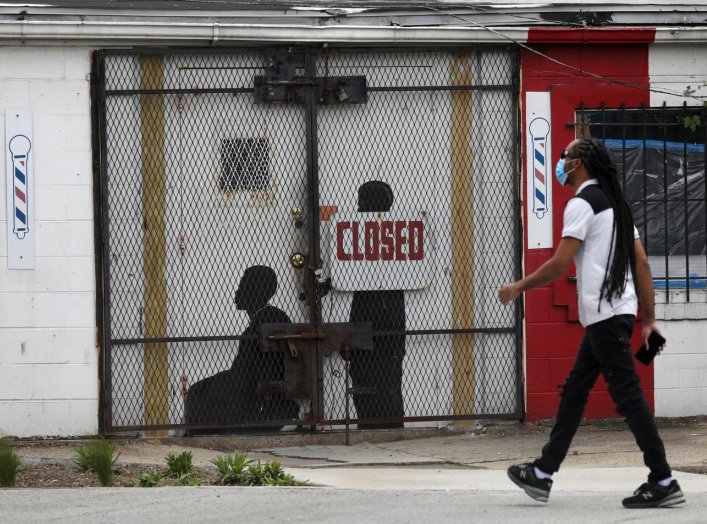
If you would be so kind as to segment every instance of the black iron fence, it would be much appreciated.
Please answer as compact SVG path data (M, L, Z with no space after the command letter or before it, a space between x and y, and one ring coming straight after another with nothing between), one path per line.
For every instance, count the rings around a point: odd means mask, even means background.
M405 423L521 416L520 310L502 307L496 299L497 288L520 275L517 126L517 55L507 48L405 50L288 48L193 51L101 51L96 67L101 158L105 368L103 385L105 430L247 431L257 427L320 426L398 427Z
M665 104L660 107L578 109L575 125L579 136L591 136L603 140L616 164L625 196L632 208L635 222L649 257L656 289L665 292L665 302L671 301L671 291L684 292L684 299L690 301L696 291L701 292L707 290L707 239L705 227L707 220L705 164L707 166L707 109L700 107L670 107Z

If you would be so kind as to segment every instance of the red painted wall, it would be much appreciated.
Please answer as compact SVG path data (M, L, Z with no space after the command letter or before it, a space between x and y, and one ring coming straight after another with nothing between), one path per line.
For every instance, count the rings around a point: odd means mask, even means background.
M574 111L583 103L586 108L599 107L602 103L607 107L638 107L650 104L648 66L648 46L654 39L654 29L530 29L528 45L543 54L581 70L577 71L524 49L521 56L522 105L527 91L551 91L551 125L553 152L551 172L562 148L575 138L574 127L565 124L574 122ZM573 363L584 330L577 320L576 285L563 276L554 283L526 293L526 348L527 418L531 421L554 417L560 400L561 387ZM617 416L605 383L601 377L592 391L585 413L586 418L608 418ZM571 189L560 186L553 177L553 215L554 245L558 244L561 234L563 213L566 202L572 197ZM525 237L525 273L529 274L551 257L552 250L528 250ZM639 373L650 404L653 409L653 369L639 364ZM583 70L640 87L632 88L584 74ZM640 321L634 332L633 346L638 348L640 337ZM527 176L524 165L524 196ZM523 211L527 221L527 206ZM573 267L567 276L575 274ZM527 126L523 115L523 129Z

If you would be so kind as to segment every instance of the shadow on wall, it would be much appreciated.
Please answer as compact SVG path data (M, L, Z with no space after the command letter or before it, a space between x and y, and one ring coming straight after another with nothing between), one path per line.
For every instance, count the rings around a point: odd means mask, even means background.
M382 418L400 418L404 416L402 389L403 360L405 353L405 305L404 292L400 290L356 291L353 295L350 316L350 322L371 322L373 332L392 331L399 334L374 336L374 346L372 351L349 351L349 370L354 388L374 388L373 392L353 394L353 400L359 419ZM358 212L390 212L394 199L392 189L387 183L380 181L369 181L360 186L358 192ZM358 424L359 429L403 428L403 423L398 422Z
M296 419L299 407L296 403L285 399L284 393L258 393L258 383L284 381L284 354L279 352L265 353L260 350L258 336L261 323L292 323L285 312L269 304L277 289L277 277L273 269L267 266L255 265L245 270L235 295L236 309L247 311L250 321L248 326L242 334L245 338L239 341L238 352L230 369L198 381L189 388L185 405L185 424L218 424L226 426L246 422ZM189 430L189 434L238 433L253 431L248 429L223 428L216 430Z

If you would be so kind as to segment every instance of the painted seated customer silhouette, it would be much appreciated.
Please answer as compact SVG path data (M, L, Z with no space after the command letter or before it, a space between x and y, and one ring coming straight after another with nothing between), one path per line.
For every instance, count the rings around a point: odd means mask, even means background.
M187 395L185 409L185 423L190 424L221 424L275 420L289 420L297 417L298 407L296 403L285 399L284 393L263 393L258 391L259 383L284 381L284 354L277 352L264 353L260 349L258 337L261 324L272 323L292 323L285 312L269 304L277 289L277 276L269 266L251 266L244 272L235 295L236 309L247 311L250 321L239 343L238 353L230 369L199 381L190 387Z

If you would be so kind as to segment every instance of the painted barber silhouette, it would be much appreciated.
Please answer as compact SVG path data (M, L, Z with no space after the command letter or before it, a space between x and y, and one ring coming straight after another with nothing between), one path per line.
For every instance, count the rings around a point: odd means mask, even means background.
M230 369L199 381L190 387L186 398L185 417L187 424L221 424L243 421L286 420L297 418L298 408L296 403L285 399L284 393L260 393L258 383L284 381L284 356L281 352L265 353L260 350L258 336L261 323L292 323L284 311L268 304L277 290L277 276L271 267L258 265L249 267L243 274L235 295L235 302L237 309L246 311L250 320L249 324L242 334L245 338L240 340L237 354Z
M371 322L374 334L380 332L395 332L391 334L373 335L374 348L369 351L350 351L349 370L354 387L375 387L375 394L354 394L353 399L359 419L384 418L400 418L404 416L404 410L402 392L402 365L405 352L405 305L404 292L400 290L376 290L374 291L356 291L353 295L350 317L350 322ZM387 183L380 181L370 181L361 185L358 191L358 212L388 212L394 201L392 189ZM359 423L361 429L398 428L404 427L402 422Z

